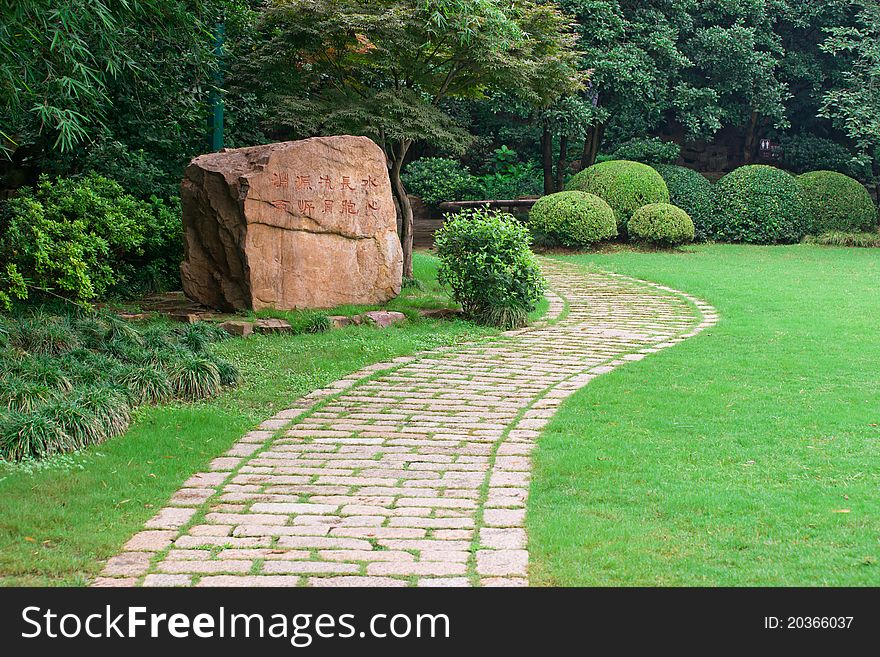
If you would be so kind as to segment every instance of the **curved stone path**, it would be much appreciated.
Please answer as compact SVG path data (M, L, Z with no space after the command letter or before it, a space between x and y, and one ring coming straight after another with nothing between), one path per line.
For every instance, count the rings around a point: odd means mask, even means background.
M532 449L538 434L563 400L597 376L693 336L718 319L710 305L667 287L548 260L543 266L551 288L549 318L536 326L507 333L498 339L432 351L371 366L304 397L244 437L205 472L194 475L104 569L95 586L358 586L526 585L528 558L524 520Z

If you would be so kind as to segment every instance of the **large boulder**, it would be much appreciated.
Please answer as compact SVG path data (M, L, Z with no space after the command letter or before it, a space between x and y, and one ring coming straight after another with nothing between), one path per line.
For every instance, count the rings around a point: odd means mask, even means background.
M187 167L181 189L186 256L181 269L184 290L189 297L211 307L225 309L264 309L327 308L345 304L374 304L389 300L399 293L402 280L402 251L396 228L396 215L384 152L366 137L335 136L222 151L196 157Z

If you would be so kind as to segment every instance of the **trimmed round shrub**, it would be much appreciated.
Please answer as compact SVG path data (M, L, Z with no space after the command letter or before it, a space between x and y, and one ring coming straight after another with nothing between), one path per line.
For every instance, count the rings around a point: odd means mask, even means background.
M569 179L567 190L588 192L605 200L614 212L619 232L624 233L629 219L636 210L644 205L652 203L668 203L670 199L668 188L661 175L653 168L645 164L626 160L612 160L592 165Z
M587 246L617 235L617 227L614 212L606 202L594 194L577 191L568 191L548 195L539 199L532 208L529 214L529 224L532 229L545 235L566 246Z
M806 215L802 192L796 178L783 170L767 165L745 165L723 176L715 187L715 208L708 226L707 237L718 241L752 243L758 244L791 243L800 241L806 233Z
M817 235L830 231L857 232L873 228L877 223L877 211L868 190L856 180L843 174L831 171L813 171L798 176L797 180L802 190L808 213L806 231L812 235Z
M523 326L543 293L545 284L537 261L530 248L531 237L528 229L508 214L480 208L463 211L447 219L443 226L435 235L435 247L439 258L438 281L451 289L453 298L461 305L465 314L474 321L507 329Z
M697 171L681 166L666 164L658 164L653 166L663 178L667 185L670 197L670 203L684 210L692 219L694 226L694 240L703 242L707 237L707 229L714 209L713 204L714 189L712 183L705 177Z
M634 213L628 223L628 231L631 239L643 241L662 246L673 246L691 242L694 238L694 224L691 218L683 209L667 203L657 203L643 206Z

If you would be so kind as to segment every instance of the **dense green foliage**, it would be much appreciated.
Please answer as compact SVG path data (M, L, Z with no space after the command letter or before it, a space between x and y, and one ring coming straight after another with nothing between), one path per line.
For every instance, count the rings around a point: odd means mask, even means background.
M831 171L813 171L800 175L797 179L802 191L807 211L807 221L806 232L812 235L819 235L830 231L853 232L867 231L877 226L877 209L870 195L863 185L856 180L843 174Z
M400 176L408 192L419 196L426 204L435 205L445 201L479 200L490 199L509 199L539 194L541 190L541 173L533 163L510 162L490 169L483 174L473 174L455 159L428 157L416 160L407 165Z
M409 192L418 196L427 204L434 205L444 201L454 201L471 199L476 195L477 185L476 177L456 160L447 158L429 158L420 159L410 163L402 173L401 177Z
M813 171L834 171L865 180L870 178L870 168L860 164L854 161L854 153L841 143L825 138L818 137L807 133L784 136L780 141L782 152L780 160L780 167L798 174Z
M658 172L647 164L622 160L612 160L596 164L578 173L569 180L567 189L587 192L598 196L607 202L613 209L618 226L618 230L622 235L625 231L628 220L637 209L649 203L668 203L670 199L669 192L665 182Z
M660 246L675 246L694 241L694 224L690 216L680 208L668 203L656 203L646 205L636 211L630 219L627 226L629 236L631 240L641 241Z
M707 238L720 241L765 244L798 242L805 235L807 227L807 215L801 190L795 177L780 169L764 165L748 165L737 169L721 178L715 187L715 208L707 228Z
M466 210L448 218L443 226L435 235L435 248L441 263L438 273L438 280L450 288L454 299L460 303L465 314L478 322L504 329L516 328L523 325L544 291L544 281L536 259L530 248L531 237L528 230L511 215L483 209Z
M80 303L87 303L113 292L163 288L176 278L176 270L182 255L181 226L177 207L154 198L149 202L141 201L125 193L118 183L93 174L80 178L60 178L54 181L44 176L35 188L21 188L19 195L0 204L0 259L26 282L30 290L12 289L6 294L20 298L45 295L61 296Z
M140 329L108 313L57 315L35 310L3 320L4 343L0 350L3 372L0 382L0 458L14 461L39 458L80 449L123 433L128 426L132 409L142 404L163 402L173 398L193 400L213 396L225 385L234 385L238 378L237 369L231 364L210 354L209 344L224 337L226 333L209 324L199 323L176 329L160 325Z
M654 167L666 182L670 197L670 202L686 211L694 223L695 234L694 239L698 241L705 241L714 206L713 199L714 191L712 183L704 176L692 169L675 165L655 164Z
M593 194L577 191L567 191L544 196L537 201L529 213L529 227L534 232L550 238L565 246L575 247L588 246L617 235L617 226L613 210L604 200Z
M619 145L612 153L613 158L619 160L630 160L652 165L659 164L671 164L677 161L680 155L681 149L680 145L671 141L666 141L656 138L634 138Z

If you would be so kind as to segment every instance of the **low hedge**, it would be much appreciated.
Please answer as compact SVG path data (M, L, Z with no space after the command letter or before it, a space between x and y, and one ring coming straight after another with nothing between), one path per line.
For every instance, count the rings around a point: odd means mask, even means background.
M652 165L663 178L667 185L670 196L670 202L684 210L689 215L693 222L695 231L694 239L701 242L706 239L713 209L713 203L714 189L712 183L704 176L695 170L680 166L665 164Z
M529 224L532 229L566 246L574 247L590 245L617 235L617 227L614 212L606 202L594 194L577 191L568 191L548 195L539 199L529 213Z
M818 235L831 231L853 232L868 231L877 225L877 210L867 189L855 179L840 173L825 170L809 172L798 176L797 180L802 190L808 213L806 231L809 235Z
M638 208L651 203L666 203L670 201L669 191L663 178L654 168L642 163L625 160L611 160L593 165L573 176L567 186L567 190L588 192L605 200L614 212L619 232L624 233L629 219Z
M642 241L661 246L674 246L693 241L694 237L694 223L686 211L669 203L656 203L646 205L636 211L628 222L628 231L631 239Z
M721 178L715 187L714 209L707 226L707 238L719 241L764 244L799 242L806 233L806 210L800 185L794 176L780 169L766 165L747 165L738 168Z

